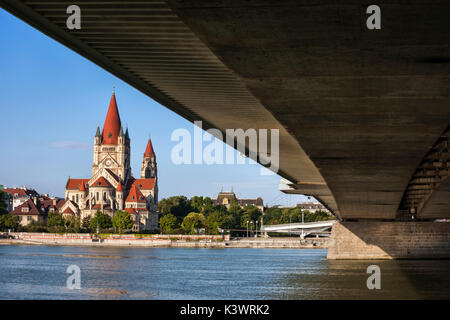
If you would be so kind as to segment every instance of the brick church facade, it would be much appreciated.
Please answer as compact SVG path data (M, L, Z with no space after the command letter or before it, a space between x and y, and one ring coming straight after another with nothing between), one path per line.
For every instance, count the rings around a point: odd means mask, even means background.
M158 220L157 205L158 201L157 168L155 153L150 138L148 142L143 157L140 178L134 178L131 173L130 160L130 140L128 129L124 132L121 122L115 96L113 92L102 132L98 126L94 141L94 152L91 178L81 179L69 178L66 184L64 204L59 208L59 212L66 214L76 214L82 219L87 216L93 216L98 210L113 217L116 210L123 210L129 212L134 222L133 231L152 230L158 228Z

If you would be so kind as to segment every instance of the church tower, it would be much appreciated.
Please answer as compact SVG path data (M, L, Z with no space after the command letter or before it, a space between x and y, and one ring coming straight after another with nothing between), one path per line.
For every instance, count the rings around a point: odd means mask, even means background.
M95 176L96 173L103 168L108 169L116 175L121 181L125 181L131 176L130 159L130 140L127 129L126 134L125 134L122 127L114 92L113 92L104 124L102 133L100 133L100 129L98 126L94 142L94 159L92 169L92 176Z
M156 159L152 144L150 137L149 139L143 157L141 172L141 178L144 179L152 178L156 178L157 174L157 168Z

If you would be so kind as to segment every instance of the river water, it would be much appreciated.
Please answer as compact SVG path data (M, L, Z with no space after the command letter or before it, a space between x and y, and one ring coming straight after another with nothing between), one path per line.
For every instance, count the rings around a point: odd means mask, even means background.
M326 259L326 250L316 249L216 249L76 247L0 245L0 299L424 299L450 299L450 260L406 261L331 261ZM381 290L368 290L366 283L368 277L367 266L377 264L381 271ZM81 290L67 289L66 282L70 275L66 272L69 265L76 265L80 267Z

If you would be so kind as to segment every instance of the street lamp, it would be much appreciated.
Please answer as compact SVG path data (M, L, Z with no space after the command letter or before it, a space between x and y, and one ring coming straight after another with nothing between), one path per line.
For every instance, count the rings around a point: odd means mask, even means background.
M250 227L250 231L252 231L253 225L253 220L250 221L251 226Z
M248 231L249 225L249 221L247 221L247 239L248 237Z
M292 229L291 223L292 225L291 218L291 213L289 213L289 235L292 236L291 227Z
M256 222L255 229L256 237L258 237L258 220L254 221Z
M304 225L303 227L304 221L304 212L302 209L302 235L301 236L303 240L304 237Z

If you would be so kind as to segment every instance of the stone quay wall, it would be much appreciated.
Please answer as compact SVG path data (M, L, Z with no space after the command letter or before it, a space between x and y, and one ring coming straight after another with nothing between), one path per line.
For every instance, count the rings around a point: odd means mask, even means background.
M445 259L450 258L450 223L440 222L394 222L368 221L341 222L337 222L333 225L331 237L328 250L328 259Z
M229 235L225 235L223 240L222 235L154 235L142 237L137 237L133 235L111 235L102 239L98 238L91 234L66 234L44 233L10 233L14 238L14 240L2 240L0 244L24 244L47 245L99 246L115 246L138 247L167 247L200 248L288 248L292 249L305 248L327 248L328 238L309 238L305 239L295 238L250 238L230 239Z

